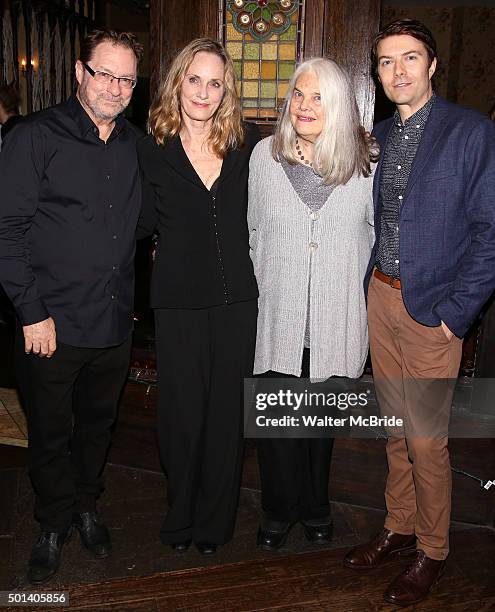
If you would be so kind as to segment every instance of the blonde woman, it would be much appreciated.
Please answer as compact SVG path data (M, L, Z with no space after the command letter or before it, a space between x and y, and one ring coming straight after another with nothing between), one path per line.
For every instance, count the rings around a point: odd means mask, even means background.
M254 149L250 164L248 221L252 257L260 292L254 373L268 377L300 376L323 380L332 377L359 377L363 372L368 350L366 311L363 281L373 242L372 177L370 139L361 126L356 102L347 75L332 60L318 58L305 61L295 72L274 136L261 141ZM328 484L333 439L317 439L260 439L258 450L262 488L263 522L258 533L258 544L267 549L276 549L283 545L294 522L302 522L308 541L326 544L332 536Z
M151 283L151 305L155 312L157 358L159 378L159 440L161 460L168 478L168 509L161 531L161 541L178 551L186 551L193 540L201 554L210 554L232 537L239 493L243 451L242 397L243 377L252 373L258 293L249 252L246 217L248 168L250 154L258 139L255 129L242 123L232 62L221 45L211 39L197 39L188 44L176 57L150 111L148 136L141 141L138 151L144 182L144 208L141 221L141 236L157 231L159 237Z

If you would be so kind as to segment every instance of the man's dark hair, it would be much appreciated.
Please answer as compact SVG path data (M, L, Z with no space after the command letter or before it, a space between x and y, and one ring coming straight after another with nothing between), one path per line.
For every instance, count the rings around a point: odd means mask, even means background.
M428 56L430 65L437 56L437 49L436 42L430 30L422 22L412 19L400 19L392 22L378 32L373 41L371 54L372 56L372 67L376 71L378 64L377 48L380 41L388 37L396 35L408 35L422 42L426 49Z
M18 89L13 82L6 85L0 86L0 104L8 115L16 115L19 113L20 99Z
M113 44L127 48L133 51L138 63L141 59L143 54L143 48L142 44L138 42L137 37L131 32L120 32L110 29L103 28L99 29L95 29L89 32L82 42L79 55L79 60L83 63L88 63L92 58L95 49L100 43L109 42Z

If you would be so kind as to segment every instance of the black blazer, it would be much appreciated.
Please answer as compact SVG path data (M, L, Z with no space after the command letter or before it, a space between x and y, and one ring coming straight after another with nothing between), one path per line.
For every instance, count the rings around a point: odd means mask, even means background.
M246 126L246 138L243 146L227 154L223 161L217 192L215 198L201 181L189 160L178 136L159 146L150 135L138 142L138 156L143 178L144 193L143 208L138 230L138 239L157 231L159 238L152 275L150 304L152 308L201 308L250 300L259 297L249 252L247 221L247 191L249 160L252 149L260 138L257 126L250 124Z

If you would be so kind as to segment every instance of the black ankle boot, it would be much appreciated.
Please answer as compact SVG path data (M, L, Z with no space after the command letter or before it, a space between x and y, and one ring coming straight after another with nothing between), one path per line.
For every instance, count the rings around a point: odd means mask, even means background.
M84 512L73 515L73 524L78 530L80 534L82 544L90 551L95 558L100 559L106 558L110 555L112 548L110 536L108 529L100 520L96 512Z
M27 577L30 583L36 585L42 584L55 575L60 565L61 553L63 545L70 537L71 533L71 529L64 533L42 531L38 539L32 548Z

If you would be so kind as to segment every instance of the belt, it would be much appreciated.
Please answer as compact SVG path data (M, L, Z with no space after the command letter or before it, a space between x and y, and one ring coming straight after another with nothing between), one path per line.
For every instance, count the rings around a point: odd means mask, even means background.
M376 268L374 268L373 276L395 289L401 289L401 281L390 276L385 274Z

